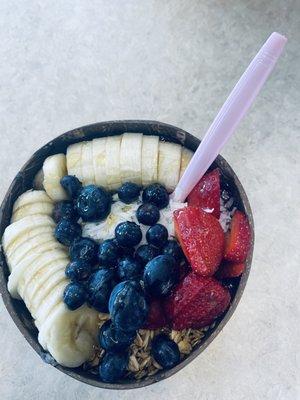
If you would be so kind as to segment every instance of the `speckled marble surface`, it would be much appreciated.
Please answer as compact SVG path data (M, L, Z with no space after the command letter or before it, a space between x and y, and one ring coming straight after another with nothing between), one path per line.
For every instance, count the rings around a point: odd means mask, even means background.
M0 5L0 122L1 140L0 157L1 179L0 194L2 198L11 180L33 151L53 137L71 128L98 121L114 119L155 119L177 125L201 138L232 87L262 43L272 31L276 30L287 35L289 40L285 53L252 109L223 153L242 181L252 205L256 226L256 242L253 269L243 298L234 316L219 336L200 357L174 377L148 388L120 393L88 387L67 377L41 362L17 330L0 300L0 400L49 399L152 399L157 398L207 400L300 399L300 393L299 326L300 211L297 207L300 195L300 172L299 161L300 141L299 96L300 68L300 0L250 1L181 0L131 1L120 0L100 1L1 0Z

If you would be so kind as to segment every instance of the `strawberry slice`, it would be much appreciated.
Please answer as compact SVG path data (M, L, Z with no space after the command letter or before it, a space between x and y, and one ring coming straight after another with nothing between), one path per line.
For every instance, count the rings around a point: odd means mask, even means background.
M224 257L225 260L230 261L237 263L243 263L246 259L251 243L251 232L249 223L245 214L240 211L236 211L233 216L231 221L230 230L226 235L226 241Z
M245 268L245 264L243 263L236 263L226 262L221 265L216 274L217 279L233 278L238 277L244 272Z
M198 275L191 271L164 302L165 313L169 318L172 328L176 330L180 330L190 328L198 329L209 325L226 310L230 302L230 294L227 288L223 286L215 279L211 277L203 277Z
M204 211L213 215L219 220L220 214L220 173L218 169L216 169L204 175L201 179L196 185L189 195L187 199L189 206L195 206L200 208Z
M160 301L156 299L152 299L150 302L149 307L148 317L144 328L147 329L153 330L161 328L166 326L167 324L167 320L164 314L164 310L162 305Z
M210 214L208 214L198 208L188 206L186 208L174 211L174 222L176 235L180 243L184 253L190 263L193 270L199 274L205 276L212 276L216 271L223 257L224 251L225 240L223 231L219 222L215 217Z

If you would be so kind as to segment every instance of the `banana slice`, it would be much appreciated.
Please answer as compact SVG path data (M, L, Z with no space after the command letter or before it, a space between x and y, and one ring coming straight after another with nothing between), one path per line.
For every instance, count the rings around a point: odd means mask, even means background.
M42 190L44 189L43 184L44 178L43 169L41 168L37 173L34 178L33 183L33 185L34 189L38 190Z
M69 175L75 175L81 182L83 178L83 177L81 169L82 149L83 145L84 142L80 142L72 145L68 146L66 154L67 170Z
M181 159L180 174L180 178L181 178L190 161L193 156L194 153L190 150L183 147L182 150Z
M164 142L159 142L158 172L158 182L165 186L169 192L173 191L178 183L180 170L181 160L181 152L182 146L174 143Z
M93 156L92 141L87 141L83 143L82 147L81 160L82 182L84 185L95 184L95 178L93 164Z
M95 184L99 186L107 187L108 183L107 184L106 167L106 138L97 138L92 141L92 152L93 164L95 180Z
M84 305L75 311L69 311L62 302L54 309L40 328L38 339L43 348L49 351L58 363L64 366L72 368L80 366L86 361L92 358L94 351L94 347L97 343L98 319L98 315L96 311Z
M25 241L30 237L31 233L35 228L40 227L45 227L54 229L55 225L53 219L48 216L44 215L34 215L32 216L25 217L18 221L13 223L6 227L5 231L3 235L2 242L3 248L5 253L7 253L9 249L14 243L18 238L22 238L23 241Z
M47 194L44 190L28 190L19 196L15 202L13 208L13 213L14 213L25 206L26 206L38 203L42 203L53 204L52 200Z
M11 222L15 222L27 216L30 216L38 214L46 215L51 216L53 212L54 206L55 205L50 203L44 202L36 202L38 203L30 204L26 205L20 208L16 211L13 213L12 217Z
M122 139L121 143L120 156L120 161L121 179L122 183L127 182L133 182L140 185L142 182L142 147L143 135L134 133L124 133Z
M43 184L45 190L51 199L55 201L61 201L68 199L67 194L63 188L60 183L61 178L67 174L66 162L66 158L65 154L56 154L49 157L44 161L43 168L44 179Z
M159 136L148 136L144 135L142 142L142 184L145 186L151 184L149 183L157 182L158 176L158 158Z
M106 144L105 168L106 173L107 187L112 190L116 189L121 186L120 158L121 140L123 136L111 136L107 137Z

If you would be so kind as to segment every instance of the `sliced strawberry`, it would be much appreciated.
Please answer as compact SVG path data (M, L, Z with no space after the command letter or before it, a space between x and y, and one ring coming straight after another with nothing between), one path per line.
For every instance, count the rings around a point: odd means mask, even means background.
M231 221L230 230L226 235L226 241L224 257L225 260L234 262L241 263L245 261L251 244L251 232L249 223L245 214L239 211L236 211L233 216Z
M186 208L174 211L174 222L176 235L180 243L185 255L190 263L193 270L199 274L205 276L212 276L216 271L223 257L225 241L223 231L218 220L210 214L208 214L198 208L188 206Z
M216 169L204 175L201 179L196 185L189 195L187 200L189 206L195 206L200 208L204 211L213 215L219 220L220 214L220 173L218 169Z
M165 316L163 307L160 301L156 299L152 299L150 302L149 307L149 311L147 321L144 328L147 329L153 330L161 328L166 326L167 324L167 320Z
M211 277L203 277L198 275L191 271L164 302L165 312L169 319L173 329L178 330L189 328L197 329L209 325L226 310L230 302L230 292L215 279Z
M245 268L245 264L243 263L236 263L226 262L221 265L216 274L217 279L232 278L238 277L244 272Z

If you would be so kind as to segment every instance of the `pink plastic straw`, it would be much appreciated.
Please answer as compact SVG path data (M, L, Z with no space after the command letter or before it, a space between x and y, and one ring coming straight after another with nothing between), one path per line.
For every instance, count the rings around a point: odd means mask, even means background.
M282 52L287 40L285 37L278 33L273 32L254 58L235 86L211 125L175 189L172 196L175 201L183 202L194 187L204 174L220 152L223 147L229 139L257 96L274 67Z

